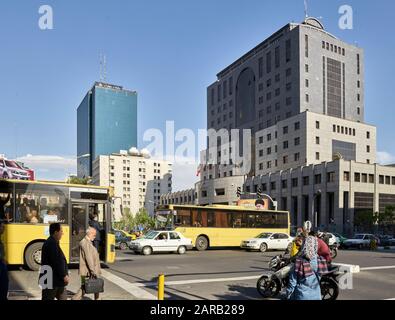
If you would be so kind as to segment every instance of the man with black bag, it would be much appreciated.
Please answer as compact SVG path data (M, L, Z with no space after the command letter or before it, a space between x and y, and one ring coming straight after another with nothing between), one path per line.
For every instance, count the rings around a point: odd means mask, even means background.
M65 288L69 283L70 279L68 269L67 262L59 243L63 235L63 230L61 224L57 223L52 223L49 228L50 237L43 243L41 261L42 265L40 270L39 283L42 288L42 300L54 300L55 298L58 300L67 300L67 296Z
M95 247L94 248L93 242L96 236L96 228L89 227L86 231L86 235L84 239L81 240L79 246L80 250L79 273L81 277L81 287L77 293L72 297L72 300L81 300L85 294L94 293L95 300L99 300L99 293L104 291L104 285L103 279L98 277L101 273L100 261L99 254Z

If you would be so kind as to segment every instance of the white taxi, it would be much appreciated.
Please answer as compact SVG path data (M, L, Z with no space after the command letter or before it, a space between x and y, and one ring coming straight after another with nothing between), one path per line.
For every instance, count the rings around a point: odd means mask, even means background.
M253 250L259 250L262 252L269 250L286 250L288 246L293 240L294 238L284 233L275 233L265 232L260 234L254 238L242 241L240 246L242 249Z
M149 255L155 252L176 252L179 254L184 254L188 249L192 249L192 240L184 237L183 235L178 232L174 231L149 231L144 237L134 240L129 243L129 248L136 253L141 253L145 255Z

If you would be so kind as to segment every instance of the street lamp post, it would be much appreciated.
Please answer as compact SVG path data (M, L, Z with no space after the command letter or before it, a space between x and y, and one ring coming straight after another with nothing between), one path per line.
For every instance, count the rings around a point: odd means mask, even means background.
M275 211L276 209L277 211L277 201L274 201L272 197L270 195L266 194L262 194L262 196L265 196L271 201Z
M315 206L315 201L317 197L321 195L321 190L319 189L314 195L312 203L312 216L314 223L314 227L317 228L317 212L314 210Z

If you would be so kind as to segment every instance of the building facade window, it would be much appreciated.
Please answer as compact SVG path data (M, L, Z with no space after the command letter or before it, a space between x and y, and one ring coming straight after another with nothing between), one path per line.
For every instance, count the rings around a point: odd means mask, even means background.
M276 47L275 50L275 67L278 68L280 67L280 47Z
M287 40L286 41L286 62L289 63L287 62L291 61L291 40L289 39Z
M343 175L343 177L344 181L349 182L350 180L350 172L345 171Z
M266 55L266 73L270 73L271 71L272 62L271 61L272 57L271 52L268 52Z

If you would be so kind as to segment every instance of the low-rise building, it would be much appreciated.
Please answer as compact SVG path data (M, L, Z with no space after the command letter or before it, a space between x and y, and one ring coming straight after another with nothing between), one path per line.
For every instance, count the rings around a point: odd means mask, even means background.
M172 165L169 161L152 159L147 152L140 152L133 147L129 152L123 151L106 156L101 155L96 158L93 164L93 173L92 180L93 184L103 186L111 186L114 190L115 199L121 201L123 210L128 209L131 213L135 214L142 208L146 208L149 213L153 214L155 208L160 202L160 195L170 193L172 189ZM114 213L116 220L120 219L122 213L118 212Z
M187 189L189 190L176 191L178 192L163 194L160 198L160 204L163 205L173 204L184 205L192 205L196 204L196 198L195 189Z

